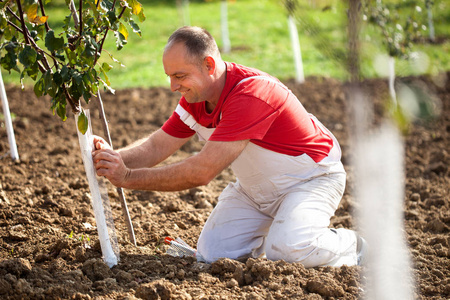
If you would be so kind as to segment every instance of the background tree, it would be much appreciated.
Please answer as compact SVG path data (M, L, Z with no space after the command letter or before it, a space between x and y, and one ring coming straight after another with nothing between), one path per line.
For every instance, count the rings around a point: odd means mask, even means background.
M390 95L395 106L397 106L397 99L394 85L395 79L395 59L408 59L412 51L413 40L419 38L422 34L421 20L420 16L422 9L415 1L391 4L384 3L380 0L374 1L365 1L365 15L364 19L375 26L380 32L383 37L383 43L388 54L389 58L388 66L389 74L389 87Z
M427 9L428 28L429 32L429 37L430 41L434 42L435 40L435 34L433 16L432 10L434 3L434 1L432 0L425 0L425 5Z

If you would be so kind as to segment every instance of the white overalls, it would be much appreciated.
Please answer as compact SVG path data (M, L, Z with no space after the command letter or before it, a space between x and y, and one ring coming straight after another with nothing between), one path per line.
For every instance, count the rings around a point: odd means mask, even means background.
M259 257L264 255L271 260L284 260L288 262L301 262L305 267L353 265L357 264L356 245L356 238L353 231L345 229L329 229L330 219L334 214L342 197L345 188L346 174L340 159L341 151L337 140L315 117L311 116L314 123L332 136L334 145L328 156L318 163L305 154L296 157L278 153L265 149L250 142L231 166L237 181L228 185L221 194L218 202L207 221L198 240L197 249L200 255L208 262L212 262L222 257L236 259L248 257ZM208 140L215 129L202 127L183 107L179 106L175 109L182 121L196 131L200 140ZM267 77L257 76L261 79L275 81Z

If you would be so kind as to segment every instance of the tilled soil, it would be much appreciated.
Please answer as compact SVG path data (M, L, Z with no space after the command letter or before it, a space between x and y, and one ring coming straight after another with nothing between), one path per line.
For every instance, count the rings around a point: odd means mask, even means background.
M0 299L293 299L358 299L365 293L364 267L326 267L306 269L299 263L253 259L238 261L223 259L211 264L198 263L194 258L177 258L166 255L165 236L178 237L194 247L202 227L215 204L221 191L235 177L228 168L208 185L180 192L147 192L126 190L125 194L136 235L137 247L130 243L115 187L107 185L120 251L120 263L110 269L103 263L88 186L80 152L73 115L69 112L67 121L63 122L49 110L49 98L36 99L32 90L8 86L7 95L14 118L14 126L21 162L12 162L7 153L9 149L4 121L0 119L0 281ZM441 113L437 118L413 122L404 137L406 177L405 181L404 222L406 237L413 261L413 272L416 283L415 293L416 299L442 299L450 297L449 229L450 225L449 194L450 72L437 79L428 77L400 78L396 82L407 82L419 86L442 103ZM343 151L343 161L348 172L347 190L330 226L356 229L354 214L359 204L353 195L353 174L350 155L348 100L345 83L330 79L309 78L302 86L290 81L285 82L300 99L308 111L316 115L339 138ZM115 95L104 93L103 99L114 146L118 148L146 136L163 124L176 106L178 95L165 88L119 90ZM375 121L382 119L387 91L387 80L375 79L363 82L364 92L374 104ZM201 149L201 143L192 140L168 160L178 161ZM91 106L94 133L102 134L95 107Z

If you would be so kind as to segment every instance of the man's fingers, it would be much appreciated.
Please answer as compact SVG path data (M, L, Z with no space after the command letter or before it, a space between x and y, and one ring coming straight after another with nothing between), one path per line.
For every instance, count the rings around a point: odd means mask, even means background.
M96 172L98 176L103 176L107 178L108 178L108 174L109 174L107 169L101 168L99 169L97 169Z
M94 136L93 139L94 146L96 150L107 149L111 149L111 146L102 138L98 136Z
M98 160L96 164L95 162L95 167L97 170L102 169L109 169L114 165L110 162L105 160L99 160L99 162Z
M94 163L100 160L104 160L113 161L114 159L118 159L116 158L117 154L113 150L109 149L104 149L102 150L97 150L93 151L92 155L94 160Z

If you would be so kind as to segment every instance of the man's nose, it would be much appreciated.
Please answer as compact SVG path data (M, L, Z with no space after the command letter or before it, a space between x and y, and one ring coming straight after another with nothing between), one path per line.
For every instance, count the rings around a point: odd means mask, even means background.
M177 80L171 79L170 82L172 92L173 92L177 91L180 87L180 85L175 81Z

